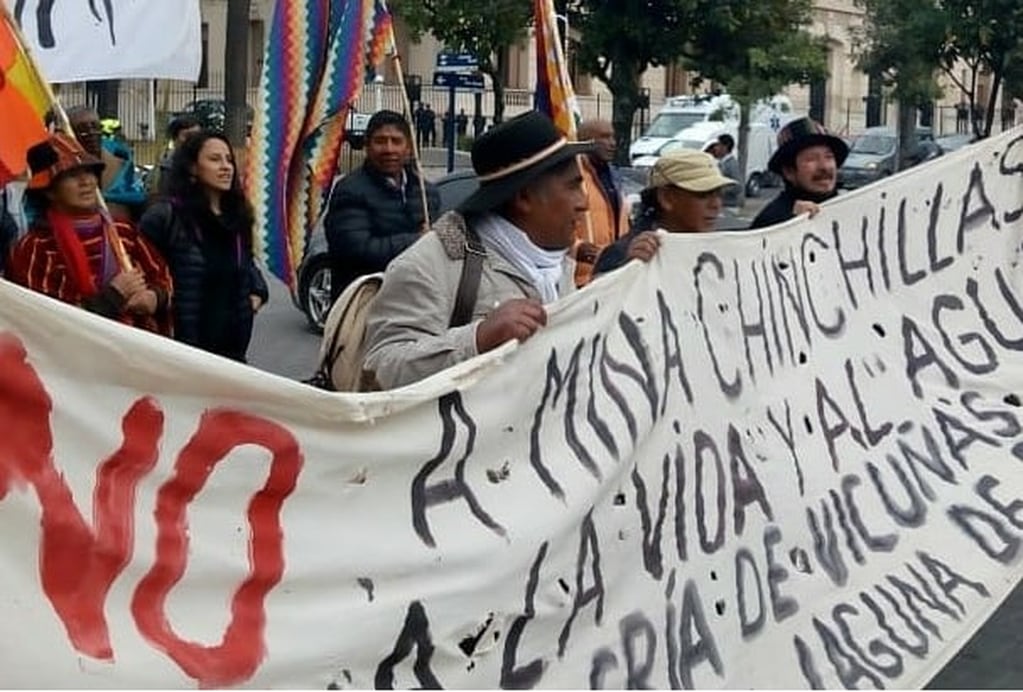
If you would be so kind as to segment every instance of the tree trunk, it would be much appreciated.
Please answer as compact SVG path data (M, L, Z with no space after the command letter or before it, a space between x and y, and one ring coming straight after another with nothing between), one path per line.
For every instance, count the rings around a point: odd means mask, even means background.
M629 166L629 150L631 143L633 121L639 103L640 69L632 60L614 60L608 86L613 98L612 120L617 146L616 165Z
M915 147L917 108L910 98L901 98L898 104L898 153L896 171L904 170L906 163L912 154Z
M748 175L748 156L750 128L750 118L752 107L752 100L739 100L740 110L740 119L738 129L738 141L736 145L738 150L739 172L739 179L738 208L743 208L745 204Z
M490 74L492 81L494 92L494 103L493 124L503 123L505 106L505 86L503 82L503 76L506 72L508 55L504 49L498 49L496 52L497 63L495 68Z
M985 117L983 137L990 137L996 112L996 105L1001 85L1002 76L1004 72L1004 66L1003 69L994 70L992 83Z
M235 150L242 150L246 147L247 131L248 44L248 32L251 0L228 0L225 66L225 134Z

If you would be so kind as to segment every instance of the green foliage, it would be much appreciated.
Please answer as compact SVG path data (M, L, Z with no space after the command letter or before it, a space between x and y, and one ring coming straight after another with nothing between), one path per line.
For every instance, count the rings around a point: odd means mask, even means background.
M495 89L495 117L499 119L503 116L503 96L502 65L507 48L525 39L532 17L532 3L527 0L391 0L390 9L404 19L414 40L429 32L449 49L473 53L479 61L480 71L490 76Z
M565 0L559 8L567 12L573 32L579 32L583 39L572 47L581 68L607 85L613 96L613 122L621 163L627 159L633 120L640 101L640 80L647 67L674 63L683 55L692 38L699 0Z
M775 95L786 86L795 83L806 83L826 76L827 45L824 38L812 36L805 28L811 23L812 4L810 0L732 0L725 2L701 0L698 14L699 23L687 52L686 64L704 77L724 85L731 96L747 110L749 105L757 100Z

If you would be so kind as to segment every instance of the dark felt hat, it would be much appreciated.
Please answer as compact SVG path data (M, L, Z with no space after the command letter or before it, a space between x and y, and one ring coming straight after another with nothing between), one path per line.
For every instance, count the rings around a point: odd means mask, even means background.
M79 143L71 136L59 131L48 136L46 140L32 146L27 150L26 161L31 175L26 189L46 189L62 174L82 168L92 170L99 177L106 166L100 159L85 151Z
M561 135L548 117L536 111L529 111L494 127L479 137L473 145L471 155L479 186L458 208L463 213L480 213L492 210L504 204L537 175L581 154L595 152L595 145L589 142L571 143Z
M811 146L820 145L828 146L833 152L837 165L841 166L849 152L848 145L840 138L830 134L822 125L807 116L790 121L777 133L777 143L778 147L769 161L769 170L780 175L784 167L793 165L796 155L802 150Z

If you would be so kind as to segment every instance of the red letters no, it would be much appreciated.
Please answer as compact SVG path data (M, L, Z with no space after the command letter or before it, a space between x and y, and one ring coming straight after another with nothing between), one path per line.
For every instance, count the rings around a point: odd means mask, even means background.
M106 596L112 583L130 561L133 550L135 495L139 480L155 466L158 457L157 446L163 429L163 417L155 402L147 398L139 399L122 419L123 443L115 453L99 465L93 494L92 529L81 515L65 479L54 467L52 435L50 425L51 401L19 340L9 335L0 335L0 499L4 499L12 487L32 486L41 506L40 572L42 587L77 651L100 660L113 658L104 611Z
M234 411L213 410L203 416L198 430L179 454L173 476L159 489L155 511L158 531L156 563L136 587L131 606L139 630L152 644L166 653L188 674L205 686L228 686L246 681L254 674L264 657L265 596L281 579L284 568L283 544L280 514L284 501L295 488L302 461L297 441L285 428L263 419ZM220 645L208 646L180 639L165 617L165 603L170 591L184 575L188 557L187 507L202 489L215 467L233 448L245 444L259 445L270 451L273 457L266 484L250 500L247 514L251 530L249 555L250 572L231 600L231 619Z

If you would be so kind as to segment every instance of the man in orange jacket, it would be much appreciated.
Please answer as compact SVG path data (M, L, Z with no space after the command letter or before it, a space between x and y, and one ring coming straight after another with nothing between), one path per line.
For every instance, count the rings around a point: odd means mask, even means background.
M603 120L590 120L579 124L578 139L582 141L593 140L597 146L594 153L579 157L589 209L577 222L575 230L575 242L572 253L577 262L575 277L577 287L586 284L592 276L594 265L603 249L629 232L629 204L622 193L620 179L616 170L612 165L616 150L614 130L610 122Z

